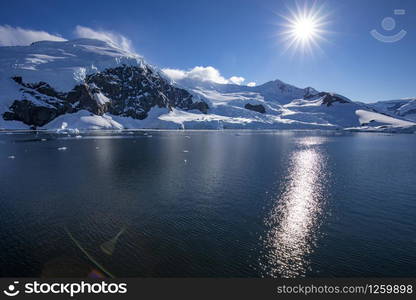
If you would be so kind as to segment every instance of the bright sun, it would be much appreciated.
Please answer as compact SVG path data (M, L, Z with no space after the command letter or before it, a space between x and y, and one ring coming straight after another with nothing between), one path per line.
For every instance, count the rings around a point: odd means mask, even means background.
M310 18L304 18L306 19L302 19L295 21L297 22L293 24L293 33L297 39L304 40L306 40L311 39L315 37L318 31L316 30L318 29L315 20L314 20Z
M312 52L314 47L320 48L319 45L320 41L324 40L324 35L326 32L324 28L325 24L325 16L323 16L320 10L315 7L309 8L305 7L301 9L297 6L297 12L291 12L290 17L284 17L287 22L283 26L287 29L282 33L288 49L292 48L295 50L299 50L303 52Z

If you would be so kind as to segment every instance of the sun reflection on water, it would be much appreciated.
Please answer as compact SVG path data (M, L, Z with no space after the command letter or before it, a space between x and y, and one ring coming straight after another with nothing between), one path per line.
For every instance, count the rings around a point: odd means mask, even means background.
M325 157L320 146L326 141L323 137L310 137L297 140L297 147L291 156L288 174L280 189L280 194L270 214L266 220L266 225L270 228L265 240L267 251L265 267L266 276L279 277L295 277L304 276L309 267L308 255L312 252L315 244L320 223L322 218L325 199L325 190L327 174Z

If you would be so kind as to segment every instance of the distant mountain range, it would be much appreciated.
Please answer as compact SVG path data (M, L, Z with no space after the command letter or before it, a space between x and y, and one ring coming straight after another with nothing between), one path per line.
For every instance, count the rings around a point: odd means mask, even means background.
M416 99L404 99L365 104L353 101L341 95L316 90L310 87L300 88L276 80L257 86L250 86L231 84L220 84L205 80L187 78L175 81L159 69L146 63L143 58L102 41L89 39L80 39L72 41L58 42L43 41L27 46L0 47L0 129L36 129L57 130L120 129L152 128L163 129L342 129L364 131L416 132Z

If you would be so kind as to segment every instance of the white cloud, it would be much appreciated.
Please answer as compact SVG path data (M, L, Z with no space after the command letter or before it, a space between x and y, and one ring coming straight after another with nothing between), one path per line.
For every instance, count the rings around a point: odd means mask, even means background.
M181 80L187 77L187 72L182 70L176 69L165 68L161 70L163 71L162 72L166 74L167 76L173 80L178 81L176 80Z
M225 84L234 84L241 85L245 80L245 78L238 76L233 76L227 79L220 74L219 70L211 66L204 67L202 66L197 66L187 71L176 69L172 69L166 68L162 70L167 76L174 80L181 80L186 78L203 81L211 81L216 83Z
M250 82L246 84L248 85L246 86L252 87L256 86L256 82Z
M40 31L20 28L21 27L14 27L7 25L0 25L0 46L20 46L29 45L34 42L47 40L50 41L65 41L67 40L58 35L54 35L44 31Z
M34 42L43 40L56 41L67 41L59 35L54 35L44 31L40 31L20 28L21 27L14 27L7 25L0 25L0 46L7 46L28 45ZM100 30L96 30L86 27L77 25L74 32L77 38L89 38L102 40L128 52L134 52L131 40L124 36L115 32Z
M109 31L101 30L95 30L91 28L77 25L75 29L75 35L79 38L88 38L101 40L109 43L123 50L134 53L135 52L133 48L131 40L121 34Z
M229 82L234 84L241 85L245 80L245 78L243 77L237 76L233 76L229 78Z

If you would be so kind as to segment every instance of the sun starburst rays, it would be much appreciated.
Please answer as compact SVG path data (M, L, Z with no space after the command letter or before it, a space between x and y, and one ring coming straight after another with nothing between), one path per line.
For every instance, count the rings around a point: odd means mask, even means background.
M285 51L291 50L297 53L301 52L305 54L307 53L312 54L314 49L322 50L320 46L321 42L326 41L325 36L328 33L325 27L327 23L327 16L322 13L322 9L315 6L301 8L297 6L295 11L290 10L289 16L282 16L286 23L282 25L285 29L281 32L285 46Z

